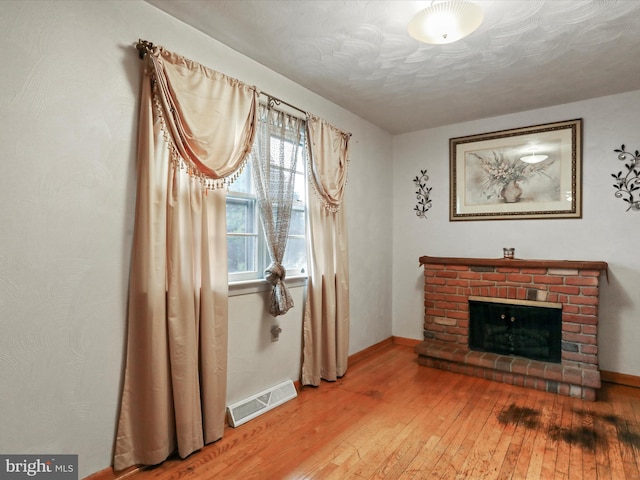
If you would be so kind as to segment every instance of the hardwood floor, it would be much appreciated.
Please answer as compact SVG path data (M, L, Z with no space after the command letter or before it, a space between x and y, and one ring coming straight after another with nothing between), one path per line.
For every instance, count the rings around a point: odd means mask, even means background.
M235 429L228 428L223 439L182 460L169 460L160 465L127 476L127 480L210 479L474 479L640 479L640 389L605 383L597 402L589 402L419 366L410 346L392 345L351 365L346 376L335 383L324 383L318 388L304 387L297 398Z

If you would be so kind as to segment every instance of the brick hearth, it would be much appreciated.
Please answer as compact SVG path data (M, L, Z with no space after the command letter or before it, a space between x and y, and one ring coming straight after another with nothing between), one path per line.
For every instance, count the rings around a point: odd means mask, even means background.
M607 262L432 257L420 257L420 262L424 267L425 284L424 289L424 341L415 347L419 364L522 386L595 401L600 384L597 338L598 321L599 279L601 273L607 270ZM469 310L468 301L470 296L523 301L560 304L562 308L562 347L560 364L531 360L520 357L473 351L468 348L469 322Z

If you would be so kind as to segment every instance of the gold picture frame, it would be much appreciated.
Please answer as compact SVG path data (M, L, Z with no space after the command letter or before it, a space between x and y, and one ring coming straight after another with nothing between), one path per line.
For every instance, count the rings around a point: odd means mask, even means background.
M582 158L582 119L571 120L461 137L451 138L449 142L450 156L450 221L520 219L582 218L581 176Z

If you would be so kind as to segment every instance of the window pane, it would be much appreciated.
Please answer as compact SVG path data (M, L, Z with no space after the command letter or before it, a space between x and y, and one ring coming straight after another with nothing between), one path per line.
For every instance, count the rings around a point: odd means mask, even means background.
M287 275L293 275L306 272L306 247L304 238L293 238L289 237L288 240L284 260L284 264L287 271Z
M232 192L249 193L253 193L253 188L251 174L251 164L248 160L243 171L239 177L229 186L229 191Z
M294 203L300 203L304 204L306 201L305 197L306 187L306 181L304 173L299 173L295 175L294 186Z
M253 236L233 236L229 235L227 239L228 249L228 269L229 273L234 273L256 271L256 247L257 237Z
M227 233L256 233L254 217L254 208L255 201L248 199L243 199L227 197L226 213L227 227Z
M305 214L304 210L292 209L289 230L289 235L298 235L305 236Z

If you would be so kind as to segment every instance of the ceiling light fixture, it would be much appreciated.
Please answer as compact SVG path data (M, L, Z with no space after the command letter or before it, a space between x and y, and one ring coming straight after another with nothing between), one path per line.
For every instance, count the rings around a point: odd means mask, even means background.
M481 7L473 2L462 0L449 0L439 2L433 1L430 6L418 12L409 23L408 32L413 38L423 43L436 44L447 44L462 39L477 29L483 21L484 16Z
M537 154L533 154L520 157L520 160L526 163L534 164L535 163L539 163L547 159L548 155Z

